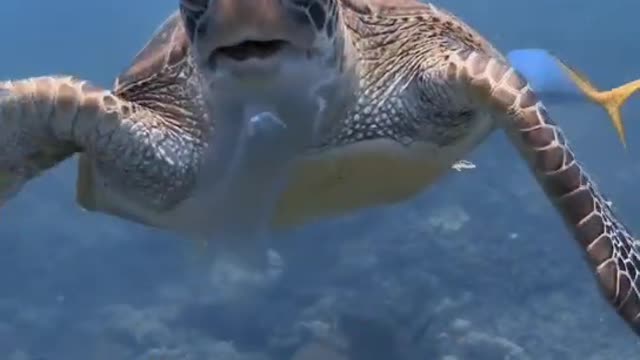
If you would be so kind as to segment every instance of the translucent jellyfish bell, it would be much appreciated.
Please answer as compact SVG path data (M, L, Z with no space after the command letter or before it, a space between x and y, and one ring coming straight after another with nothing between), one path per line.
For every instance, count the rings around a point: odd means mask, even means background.
M290 148L290 144L287 140L287 126L273 112L263 111L257 113L247 112L248 117L244 119L245 125L237 142L234 157L226 171L225 187L219 191L220 196L216 200L215 210L212 214L213 230L210 236L210 244L214 244L214 250L239 263L258 268L266 266L268 258L268 252L271 241L271 224L277 208L277 203L288 178L289 163L294 153Z

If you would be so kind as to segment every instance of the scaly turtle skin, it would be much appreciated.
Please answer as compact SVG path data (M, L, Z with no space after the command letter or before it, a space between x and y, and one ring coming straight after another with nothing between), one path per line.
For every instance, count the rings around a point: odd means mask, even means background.
M639 245L614 213L527 82L490 43L456 17L434 6L411 0L181 0L181 17L171 16L125 74L120 76L113 91L98 89L81 80L65 77L43 77L0 83L0 170L5 174L6 198L16 192L21 184L77 152L81 153L77 200L83 207L196 237L250 233L265 226L286 227L360 208L399 202L423 190L447 172L455 162L471 152L497 128L503 129L567 224L590 263L606 297L635 332L640 332Z

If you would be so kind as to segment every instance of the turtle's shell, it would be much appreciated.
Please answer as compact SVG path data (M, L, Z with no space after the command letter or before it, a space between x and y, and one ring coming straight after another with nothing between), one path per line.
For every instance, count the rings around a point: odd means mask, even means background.
M175 11L158 27L149 41L135 57L130 67L116 78L114 86L115 91L121 90L129 86L151 78L155 75L180 62L187 56L189 49L189 42L179 11Z

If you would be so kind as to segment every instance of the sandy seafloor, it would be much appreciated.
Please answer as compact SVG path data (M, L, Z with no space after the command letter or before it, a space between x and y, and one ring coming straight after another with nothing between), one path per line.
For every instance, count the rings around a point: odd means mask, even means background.
M171 235L98 214L82 212L74 204L75 158L30 185L0 213L0 359L15 360L178 360L270 359L275 360L344 360L436 359L440 360L547 359L613 360L638 358L640 342L600 296L591 273L572 238L504 135L498 132L469 157L478 168L452 174L417 199L389 208L372 210L315 224L283 236L287 265L275 280L247 278L231 268L212 272L194 253L190 243ZM175 7L178 1L154 0L91 2L76 0L47 1L4 0L0 12L0 31L3 35L0 78L10 78L66 72L108 87L162 20ZM504 51L518 47L547 47L589 75L600 86L612 86L640 75L640 46L633 25L640 3L629 0L603 2L483 0L477 1L450 0L438 2L470 22ZM602 110L590 105L551 109L552 116L563 126L576 151L629 226L639 232L640 190L640 100L625 107L630 147L624 152Z

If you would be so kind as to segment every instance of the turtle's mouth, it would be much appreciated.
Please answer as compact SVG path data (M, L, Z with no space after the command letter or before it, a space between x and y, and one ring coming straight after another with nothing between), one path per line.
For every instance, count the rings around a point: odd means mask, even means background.
M278 39L273 40L266 40L262 41L254 40L248 40L229 46L219 47L213 51L212 56L217 57L226 57L236 61L244 61L252 59L265 59L270 57L281 51L282 49L291 44L287 41Z

